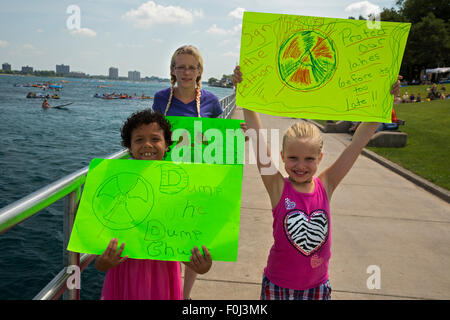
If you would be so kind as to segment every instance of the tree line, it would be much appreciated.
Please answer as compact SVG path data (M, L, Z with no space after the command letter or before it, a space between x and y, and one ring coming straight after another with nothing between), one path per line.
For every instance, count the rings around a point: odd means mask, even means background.
M407 80L420 80L420 76L422 71L429 68L444 67L450 66L450 0L397 0L395 4L396 8L384 8L380 15L380 21L403 22L411 23L411 27L406 46L401 66L400 73ZM361 15L358 19L364 19Z

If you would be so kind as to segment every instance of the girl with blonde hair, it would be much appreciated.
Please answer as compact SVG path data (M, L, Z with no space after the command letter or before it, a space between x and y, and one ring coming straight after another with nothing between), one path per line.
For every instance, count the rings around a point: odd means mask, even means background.
M261 154L259 149L263 148L263 154L271 155L265 141L259 134L262 124L258 113L243 108L246 125L255 130L257 164L263 182L271 202L273 218L273 243L264 269L261 290L261 300L327 300L331 298L331 289L328 270L331 253L331 235L330 202L335 189L351 169L360 154L378 127L377 122L366 122L359 125L350 144L346 147L334 163L318 174L319 165L323 157L323 139L320 131L315 125L303 120L296 123L287 130L283 138L281 154L287 176L286 178L279 170L269 174L263 174L263 168L272 166L272 160L265 164L257 156ZM242 74L238 65L234 72L233 83L242 82ZM392 86L391 94L398 95L400 88L400 80Z
M172 56L170 67L171 83L171 87L157 92L154 97L153 110L158 111L165 115L174 116L204 117L215 118L223 112L218 98L212 93L201 88L201 76L203 72L203 60L198 49L191 45L186 45L177 49Z
M215 118L223 112L218 98L212 93L201 88L201 76L203 72L203 59L198 49L191 45L184 45L176 50L172 56L170 65L171 87L157 92L154 96L152 109L161 113L165 116L179 116L196 117ZM183 294L184 299L190 299L190 294L198 273L186 265L185 270Z

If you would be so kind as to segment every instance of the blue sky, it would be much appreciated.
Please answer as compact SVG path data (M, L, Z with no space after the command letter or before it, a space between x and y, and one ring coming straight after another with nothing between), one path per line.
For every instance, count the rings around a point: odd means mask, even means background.
M56 63L70 65L71 71L81 71L92 75L107 74L109 66L119 67L119 76L127 76L129 70L141 71L141 76L169 77L169 61L174 50L183 44L193 44L201 50L205 66L203 80L213 77L220 78L224 74L230 74L239 59L240 36L243 10L251 11L342 18L353 16L365 15L374 8L395 7L395 0L376 0L366 1L344 0L279 0L275 1L261 0L230 0L226 1L206 0L179 1L175 0L112 0L72 1L41 0L37 1L21 0L1 0L0 5L0 63L9 62L14 70L20 70L22 66L28 65L37 70L55 70ZM68 10L72 4L80 10L79 29L74 15L76 11Z

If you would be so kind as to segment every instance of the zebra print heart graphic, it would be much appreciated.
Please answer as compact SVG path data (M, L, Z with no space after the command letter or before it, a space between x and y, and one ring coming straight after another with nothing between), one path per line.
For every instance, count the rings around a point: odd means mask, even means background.
M329 230L329 226L327 213L322 210L316 210L309 214L299 210L295 210L285 215L284 224L285 232L288 239L296 249L300 251L303 255L308 256L317 251L325 242L328 236Z

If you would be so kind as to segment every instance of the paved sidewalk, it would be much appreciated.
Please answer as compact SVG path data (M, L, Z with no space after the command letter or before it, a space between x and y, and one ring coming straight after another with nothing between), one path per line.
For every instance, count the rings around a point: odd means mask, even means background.
M450 299L450 208L449 204L378 163L362 155L334 193L331 203L332 255L330 263L330 280L333 291L331 299ZM236 263L215 261L210 272L197 278L192 294L192 299L222 300L259 299L262 274L272 241L272 216L270 202L255 164L245 164L242 192L240 234L238 258ZM329 166L338 156L349 142L349 134L324 134L324 156L318 172ZM263 127L280 129L280 142L284 132L296 119L262 115ZM367 280L372 274L367 273L367 268L373 265L380 267L381 289L368 289ZM234 118L243 120L242 109L235 110ZM280 169L285 175L283 165L280 158Z

